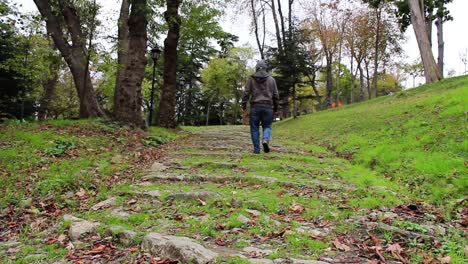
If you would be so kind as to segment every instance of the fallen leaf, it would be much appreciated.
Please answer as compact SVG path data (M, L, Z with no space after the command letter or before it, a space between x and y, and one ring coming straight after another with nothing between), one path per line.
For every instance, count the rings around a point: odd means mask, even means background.
M99 244L97 245L96 245L93 249L86 252L85 251L85 255L90 255L99 254L103 252L106 248L106 245Z
M451 257L449 256L447 256L440 259L441 264L449 264L451 261Z
M225 246L226 244L222 239L218 237L219 238L215 238L214 242L219 246Z
M86 191L82 188L80 188L80 192L79 190L75 195L81 198L82 197L86 195Z
M293 203L289 208L289 211L293 213L301 213L305 211L305 208L301 205L297 203Z
M137 201L138 200L132 199L128 201L127 204L128 205L132 205L137 203Z
M336 248L342 251L349 252L347 251L351 251L351 248L348 246L342 243L341 243L336 237L332 242Z

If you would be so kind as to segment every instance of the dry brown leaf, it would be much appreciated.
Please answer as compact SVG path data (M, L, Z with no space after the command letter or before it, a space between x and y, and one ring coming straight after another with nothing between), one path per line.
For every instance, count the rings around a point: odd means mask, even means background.
M351 248L348 246L342 243L341 243L336 237L332 242L336 248L342 251L349 252L347 251L351 251Z
M293 213L301 213L305 211L305 208L301 205L297 203L293 203L289 208L289 211Z

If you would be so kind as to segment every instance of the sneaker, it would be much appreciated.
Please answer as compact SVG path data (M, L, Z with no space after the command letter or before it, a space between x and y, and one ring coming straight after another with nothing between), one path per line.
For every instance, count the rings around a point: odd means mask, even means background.
M268 141L264 141L263 144L263 149L265 153L269 153L270 151L270 149Z

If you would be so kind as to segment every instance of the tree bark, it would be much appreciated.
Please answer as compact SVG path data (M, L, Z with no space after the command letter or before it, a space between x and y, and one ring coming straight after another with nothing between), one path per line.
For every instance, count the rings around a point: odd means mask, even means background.
M144 78L147 61L146 57L147 43L147 35L146 0L123 0L119 20L119 46L118 57L119 66L116 83L114 102L114 118L118 121L124 124L141 128L146 128L146 122L143 116L142 110L143 106L142 89L142 83Z
M364 101L365 94L364 89L365 85L364 80L364 72L361 64L358 65L358 67L360 76L360 84L359 97L360 101Z
M280 54L282 54L283 48L283 44L280 31L279 23L276 11L276 7L275 0L271 0L272 13L274 22L275 24L275 30L277 41L278 49L280 52Z
M283 13L281 4L281 0L277 0L278 7L278 11L280 19L281 29L283 42L287 41L286 40L286 38L285 23ZM285 49L287 48L285 47L284 47Z
M262 60L265 59L264 52L264 48L260 40L258 24L258 18L256 10L255 0L250 0L252 15L253 22L254 26L254 30L256 38L257 43L261 57Z
M443 17L438 17L437 20L436 24L437 28L438 46L438 67L440 74L443 79L444 76L444 57L445 45L444 41L443 24Z
M376 26L376 34L375 47L374 66L373 87L372 91L373 91L372 97L377 97L378 89L378 75L379 55L379 49L381 33L380 31L381 25L381 21L382 9L379 5L376 10L376 21L377 25Z
M178 10L182 0L166 0L167 9L164 16L169 28L167 37L164 43L164 72L163 76L164 82L161 95L159 119L161 127L171 128L175 128L177 125L175 117L176 113L176 100L175 95L177 87L176 81L177 67L177 51L180 34L181 18L178 13Z
M409 0L409 3L411 11L411 19L417 40L421 56L423 62L426 81L428 83L436 82L440 80L441 76L433 55L425 23L424 18L420 10L421 10L418 0Z
M51 76L45 80L42 84L44 90L42 98L40 100L40 107L38 113L38 121L44 121L49 118L50 110L50 104L52 101L55 94L57 83L58 83L60 66L61 62L59 58L58 60L53 62L50 69L51 71Z
M52 38L56 46L65 60L70 70L73 77L75 86L77 90L80 101L80 117L85 118L100 117L104 115L98 103L91 79L89 71L86 71L87 58L86 53L86 39L81 29L81 23L77 14L68 1L64 0L59 0L60 13L63 17L59 18L52 10L52 5L50 0L34 0L35 3L41 15L46 22L47 32ZM72 45L69 44L65 35L65 30L59 21L63 20L70 35L72 41Z
M331 54L327 54L326 57L326 63L327 61L326 69L327 73L326 84L326 98L328 107L331 107L332 105L332 94L333 80L332 71L333 55Z

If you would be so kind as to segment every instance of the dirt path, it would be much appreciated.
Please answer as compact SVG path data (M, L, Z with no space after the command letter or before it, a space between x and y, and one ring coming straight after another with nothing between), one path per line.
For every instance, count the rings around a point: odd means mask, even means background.
M178 260L182 263L390 263L406 263L412 254L419 254L418 247L431 247L448 232L448 226L440 223L441 219L436 210L424 204L411 204L403 197L387 187L370 184L356 185L342 176L352 170L348 162L326 153L318 153L296 149L277 144L272 144L272 154L251 155L250 137L246 127L206 127L169 150L167 156L156 162L139 183L117 187L111 192L115 195L95 206L81 219L67 219L70 224L69 234L76 242L97 231L102 237L107 234L133 253L112 262L139 262L150 259L154 263L178 263L170 260Z

